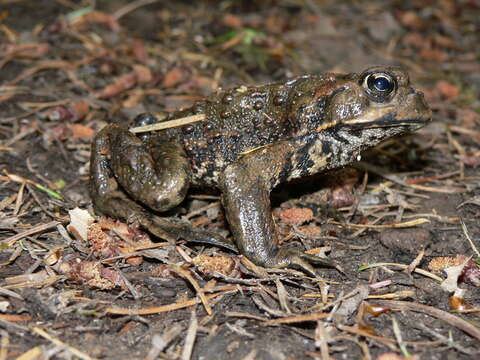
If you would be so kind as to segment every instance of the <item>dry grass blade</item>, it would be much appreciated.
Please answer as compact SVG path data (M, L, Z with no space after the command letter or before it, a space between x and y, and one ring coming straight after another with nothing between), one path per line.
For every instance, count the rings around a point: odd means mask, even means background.
M476 131L471 129L469 129L462 127L453 125L449 125L448 128L450 130L461 134L466 135L473 138L479 142L480 142L480 131Z
M248 313L238 312L225 312L224 314L225 316L234 317L245 318L257 320L262 321L267 321L269 320L265 318L260 316Z
M357 287L349 293L343 296L338 297L337 299L331 302L324 305L322 304L318 304L311 307L310 310L323 311L349 298L354 296L360 292L362 288L358 287Z
M191 316L190 324L186 335L185 342L184 346L182 350L181 360L189 360L191 357L192 352L198 328L198 322L195 311L192 311Z
M419 177L405 180L405 183L410 185L413 184L417 184L426 182L430 182L432 181L445 179L459 174L459 173L460 172L457 170L443 174L432 176Z
M278 301L279 300L282 310L283 310L288 313L291 313L288 302L288 293L285 287L279 279L275 279L275 283L277 288Z
M409 183L403 180L399 177L395 175L388 174L388 170L381 168L371 164L361 162L357 164L356 163L355 167L371 172L388 180L399 185L422 191L436 193L449 193L447 194L456 193L461 193L466 191L466 189L458 187L451 186L435 187L418 185Z
M181 333L183 329L179 324L175 324L161 335L155 333L152 337L152 347L144 360L153 360L157 359L159 355L168 345L171 341Z
M141 126L132 128L129 130L133 133L140 133L153 131L157 131L175 127L181 126L200 121L206 119L206 114L198 114L196 115L189 116L182 118L176 119L168 121L164 121L149 125Z
M374 264L369 264L361 267L358 271L363 271L372 268L382 266L393 266L398 267L402 269L407 270L409 269L409 266L407 265L396 263L372 263ZM436 275L432 273L425 270L418 268L416 268L412 271L431 278L439 282L443 282L443 279Z
M176 272L180 275L188 280L197 292L208 315L212 315L212 310L205 295L203 290L198 283L191 275L189 272L180 267L174 266L173 265L172 270Z
M406 345L403 339L400 328L398 322L394 316L392 316L392 325L394 334L400 349L402 353L405 357L409 357L410 355L406 347Z
M152 307L140 309L136 309L114 308L110 307L105 310L108 313L122 315L147 315L154 314L176 310L192 306L197 304L202 301L196 298L195 298L184 301L156 307ZM230 291L237 291L237 286L231 286L228 290L209 295L206 295L206 299L209 300L225 294Z
M32 360L41 359L42 357L43 351L41 347L40 346L36 346L36 347L30 349L15 359L18 360Z
M38 72L43 70L50 69L72 69L72 64L67 61L59 60L49 60L40 62L35 66L27 69L22 73L16 77L16 78L9 82L9 85L14 85L28 78Z
M15 299L21 300L23 301L24 299L25 298L15 292L4 288L0 287L0 294L3 295L10 297L17 298Z
M65 105L71 102L73 100L69 99L62 99L64 100L60 100L48 102L24 102L17 104L20 106L33 109L40 110L44 108L52 107L56 106Z
M8 331L13 332L18 335L22 336L30 330L27 327L11 322L4 320L0 318L0 326L4 328L10 330Z
M192 211L185 215L186 220L187 219L190 219L212 208L215 208L221 206L221 202L220 201L216 201L214 202L209 204L205 206L203 206L197 209Z
M473 251L476 253L477 257L480 257L480 253L479 251L473 242L468 232L468 230L463 220L461 220L461 222L462 230L470 245Z
M58 281L63 277L59 275L50 275L44 270L40 271L35 273L30 274L26 274L15 276L10 277L6 279L6 283L11 285L4 286L5 289L16 289L34 287L44 287L52 285Z
M240 256L240 260L241 262L246 268L254 273L261 278L268 278L269 276L268 272L263 268L255 264L246 257L244 256Z
M7 349L9 348L10 342L9 336L8 332L4 330L0 330L1 335L0 346L0 360L6 360L7 358Z
M395 341L395 340L375 335L374 335L367 331L361 330L354 326L348 326L340 324L336 325L338 329L349 333L361 336L375 340L390 348L391 350L396 351L398 350L396 346L394 345Z
M63 200L62 196L56 192L32 180L19 176L19 175L7 173L8 180L22 184L30 184L34 186L36 188L45 192L49 195L57 199L58 200Z
M412 220L404 222L398 223L378 225L370 224L353 224L343 223L335 221L330 221L327 223L343 226L345 227L358 228L384 229L389 228L406 228L415 226L430 222L430 220L423 218Z
M91 357L87 354L71 346L52 336L42 329L38 327L33 327L32 330L35 333L48 340L58 346L67 350L72 354L84 360L92 360L95 359Z
M369 294L368 299L394 299L409 298L413 298L415 295L415 291L411 290L405 290L403 291L398 291L391 293L384 294L378 295L370 295Z
M324 319L330 316L330 314L328 313L316 313L314 314L298 315L289 317L285 317L277 319L268 320L263 323L266 325L285 324L312 321L323 319Z
M436 318L444 321L460 329L480 341L480 330L476 327L468 322L454 315L442 310L429 306L421 304L402 301L386 300L380 300L375 302L385 307L389 307L393 310L408 311L418 312L432 316Z
M246 356L241 359L242 360L255 360L257 355L257 349L252 349Z
M0 314L0 319L11 322L23 322L32 320L32 317L29 315L11 314Z
M370 360L372 359L367 343L366 343L355 338L347 335L337 335L339 336L334 336L332 340L335 341L341 340L348 341L352 342L359 346L359 347L362 351L364 355L363 360Z
M138 0L131 2L117 10L111 15L113 19L118 20L129 13L139 8L159 1L160 0Z
M40 224L35 226L30 229L18 234L12 236L6 239L0 241L0 244L6 244L7 246L11 246L17 242L18 241L28 236L47 230L51 228L55 227L61 223L58 221L51 221L51 222L44 224Z
M424 256L425 252L425 250L423 249L419 251L419 253L415 259L409 264L408 268L408 272L411 273L420 263Z
M413 184L408 186L411 187L411 188L427 192L436 193L450 194L463 193L467 191L467 190L468 189L459 187L451 186L443 186L435 187Z
M329 347L328 345L329 337L324 324L322 321L317 321L317 325L315 331L315 344L317 348L320 348L321 356L322 360L327 360L331 359L330 355L329 354Z

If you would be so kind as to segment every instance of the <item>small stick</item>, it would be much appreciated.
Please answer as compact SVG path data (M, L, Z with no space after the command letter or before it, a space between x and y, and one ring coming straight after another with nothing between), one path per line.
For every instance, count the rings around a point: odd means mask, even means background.
M177 127L196 122L206 119L206 114L198 114L181 118L168 121L159 122L154 124L136 127L129 129L133 133L140 133L154 131L163 130L169 128Z
M12 236L4 240L0 240L0 244L5 244L8 246L12 246L16 242L21 239L28 236L44 231L57 226L61 222L57 221L51 221L51 222L44 224L37 225L26 231Z
M473 242L468 232L468 230L463 220L464 219L460 219L463 232L468 241L469 241L470 245L475 253L477 254L477 257L480 257L480 253Z
M204 291L198 283L191 275L188 271L178 266L173 266L172 270L176 272L180 275L188 280L197 292L208 315L212 315L212 310L205 295Z

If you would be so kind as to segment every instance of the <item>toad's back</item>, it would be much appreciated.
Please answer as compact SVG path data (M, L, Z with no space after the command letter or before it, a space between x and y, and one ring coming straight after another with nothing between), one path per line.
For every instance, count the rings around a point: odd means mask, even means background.
M171 113L166 120L175 119L197 114L206 114L206 120L161 132L147 141L152 148L159 143L174 139L182 144L191 163L193 183L216 186L218 174L230 163L236 161L240 153L313 131L321 125L324 119L325 101L315 101L313 107L311 100L325 95L325 87L331 92L333 84L338 85L338 75L327 74L323 76L307 75L282 84L271 84L258 87L241 87L216 93L197 103L193 107Z

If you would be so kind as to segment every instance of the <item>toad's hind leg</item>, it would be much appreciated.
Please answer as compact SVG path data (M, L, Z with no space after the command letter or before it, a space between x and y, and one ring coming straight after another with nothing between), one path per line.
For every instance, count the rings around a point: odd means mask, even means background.
M189 186L190 173L188 161L182 148L177 144L170 142L166 142L158 146L152 151L137 137L125 129L115 125L109 125L97 134L92 145L91 170L91 195L96 210L105 215L137 222L154 234L171 242L181 238L185 240L211 244L237 250L234 246L225 241L220 235L194 228L188 223L171 221L151 214L142 207L139 202L157 211L165 211L179 204L184 198Z

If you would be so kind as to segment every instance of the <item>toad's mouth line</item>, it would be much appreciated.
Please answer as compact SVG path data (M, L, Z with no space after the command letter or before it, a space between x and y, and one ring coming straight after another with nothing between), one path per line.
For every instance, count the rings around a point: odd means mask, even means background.
M407 126L423 125L427 124L431 118L429 114L425 114L425 116L419 115L415 117L406 118L402 119L397 118L397 114L393 112L385 115L380 118L376 119L361 119L363 120L356 119L348 120L338 125L345 125L353 129L357 129L359 130L363 129L376 128L386 128Z
M358 118L342 121L337 121L324 124L316 129L316 132L321 132L334 127L347 127L353 130L358 130L376 128L408 127L416 126L419 128L427 124L431 119L431 112L426 112L417 116L400 119L397 117L397 113L391 112L379 118L364 118L360 119Z
M409 127L415 125L421 126L426 125L427 121L421 118L419 119L410 119L398 120L394 122L384 123L378 123L374 122L370 123L348 124L351 129L355 130L370 129L377 128L381 128L404 127Z

